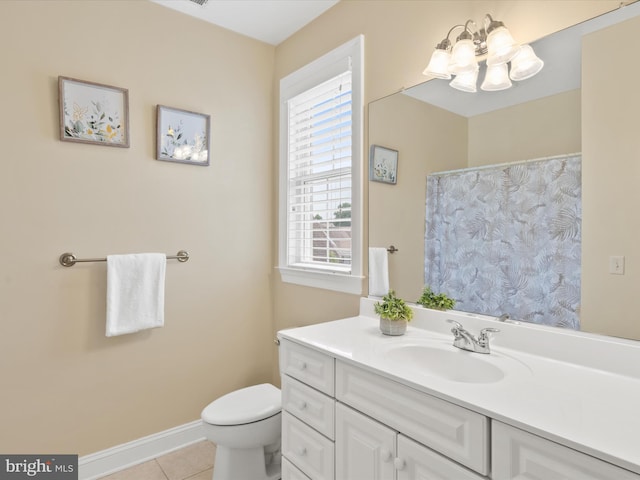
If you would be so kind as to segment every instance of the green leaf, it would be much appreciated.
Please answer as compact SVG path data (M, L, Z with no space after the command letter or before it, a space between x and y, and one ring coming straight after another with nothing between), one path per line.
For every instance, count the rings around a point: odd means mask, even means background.
M453 308L455 304L455 300L451 299L447 295L442 293L438 294L434 293L431 289L430 286L426 285L423 290L421 297L417 301L417 303L427 308L435 309L440 310L448 310Z
M396 297L394 291L390 290L383 298L383 303L377 302L374 305L374 310L376 314L393 321L396 320L405 320L410 321L413 316L413 310L405 303L403 299Z

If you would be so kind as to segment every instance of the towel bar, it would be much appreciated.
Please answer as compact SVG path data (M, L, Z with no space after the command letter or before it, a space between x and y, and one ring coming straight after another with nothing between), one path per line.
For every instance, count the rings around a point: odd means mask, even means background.
M67 252L62 254L59 258L59 262L62 266L67 267L71 267L79 262L104 262L108 259L104 258L99 258L79 259L72 253ZM167 256L166 259L176 259L180 262L185 262L189 260L189 253L184 250L179 250L175 256Z
M388 252L392 254L400 250L393 245L390 245L387 249Z

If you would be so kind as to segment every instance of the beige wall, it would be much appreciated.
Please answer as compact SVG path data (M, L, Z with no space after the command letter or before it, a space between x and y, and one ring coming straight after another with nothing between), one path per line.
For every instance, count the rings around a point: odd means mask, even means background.
M274 47L229 32L146 1L0 1L0 43L5 46L2 54L0 195L2 263L0 267L0 453L62 452L87 454L198 419L202 408L216 397L241 386L271 380L273 344L270 294L272 221L271 124ZM105 338L105 263L80 264L68 269L58 265L58 255L69 250L81 257L102 257L108 254L154 251L174 254L182 248L191 252L189 263L167 262L165 326L161 329L113 338ZM58 138L57 76L69 76L130 89L131 148L126 149L61 142ZM156 103L212 114L212 159L210 168L155 161L155 107Z
M316 58L359 34L365 35L365 104L423 81L422 72L436 44L440 42L451 26L470 18L480 21L486 12L501 20L515 33L518 41L528 42L618 7L618 0L557 0L551 1L529 0L462 0L458 1L440 0L419 1L415 0L343 0L338 4L277 47L276 56L274 93L277 98L278 80ZM274 317L276 329L357 314L359 297L283 284L277 274L274 278ZM366 218L367 212L368 181L365 180L365 247L368 243ZM274 169L278 169L276 132L276 144L274 148ZM368 162L364 160L364 179L368 178L367 168ZM274 180L274 199L276 194L277 184ZM369 144L365 138L365 153ZM277 110L274 114L274 123L277 118ZM274 265L277 257L274 250Z
M373 182L369 183L369 246L376 247L395 246L400 250L389 257L389 272L390 286L400 297L414 302L420 297L424 281L424 245L425 221L426 176L434 172L467 167L467 119L399 93L369 104L369 133L370 143L398 150L399 154L399 167L396 185Z
M542 158L581 151L580 90L574 90L469 118L469 167Z
M582 114L583 136L583 242L582 326L590 331L640 339L640 324L637 320L637 307L635 303L640 277L638 262L640 258L640 216L638 212L640 197L638 182L640 175L640 142L638 113L640 109L640 95L634 81L640 74L634 45L640 26L640 18L635 18L584 37L583 45L583 101ZM624 275L612 275L608 273L610 255L625 255L626 266ZM613 73L619 71L623 64L623 76Z

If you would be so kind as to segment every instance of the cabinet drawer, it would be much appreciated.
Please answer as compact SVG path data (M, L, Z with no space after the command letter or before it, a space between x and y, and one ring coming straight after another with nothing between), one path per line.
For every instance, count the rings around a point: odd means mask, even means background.
M330 396L334 396L334 358L314 350L289 341L283 340L280 345L279 354L280 369L281 373L288 375L301 381L306 384L315 388Z
M282 480L309 480L309 478L290 462L286 458L282 457L282 468L281 472L282 476Z
M295 416L324 435L334 440L334 434L335 400L312 388L286 375L282 377L282 408Z
M492 424L492 458L493 480L502 480L524 478L534 480L545 480L559 478L589 480L613 479L618 480L640 480L640 475L636 474L572 449L494 420Z
M328 439L300 421L287 412L283 412L282 437L282 454L312 480L334 480L334 444Z
M397 463L396 468L398 469L397 480L413 480L418 479L441 480L485 480L485 478L448 459L418 443L399 434L397 442L398 446Z
M489 420L484 416L408 387L399 383L339 361L336 365L336 399L345 403L454 460L484 475L489 474Z

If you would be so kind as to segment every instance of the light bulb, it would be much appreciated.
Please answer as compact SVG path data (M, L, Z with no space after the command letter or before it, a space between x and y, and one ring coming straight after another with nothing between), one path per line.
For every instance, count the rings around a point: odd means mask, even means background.
M468 39L461 39L456 42L451 53L451 63L449 69L450 73L456 75L473 72L477 69L477 62L475 54L475 46L472 40Z
M506 63L511 60L518 51L518 47L510 33L506 27L501 26L492 30L487 37L487 47L488 51L487 64L489 66L497 64Z
M449 66L451 55L447 50L437 48L432 55L428 65L423 72L423 75L435 78L444 79L450 79L451 77L449 70Z
M510 78L515 81L521 81L532 77L538 73L544 67L544 62L539 58L535 54L532 47L529 45L523 45L511 61L511 65Z
M493 65L488 66L486 71L485 78L480 88L485 91L495 91L504 90L510 88L512 84L508 74L508 68L506 62L501 64Z
M462 73L455 76L455 77L449 84L451 87L461 91L470 93L474 93L478 90L476 86L478 75L479 69L476 64L476 68L474 71Z

